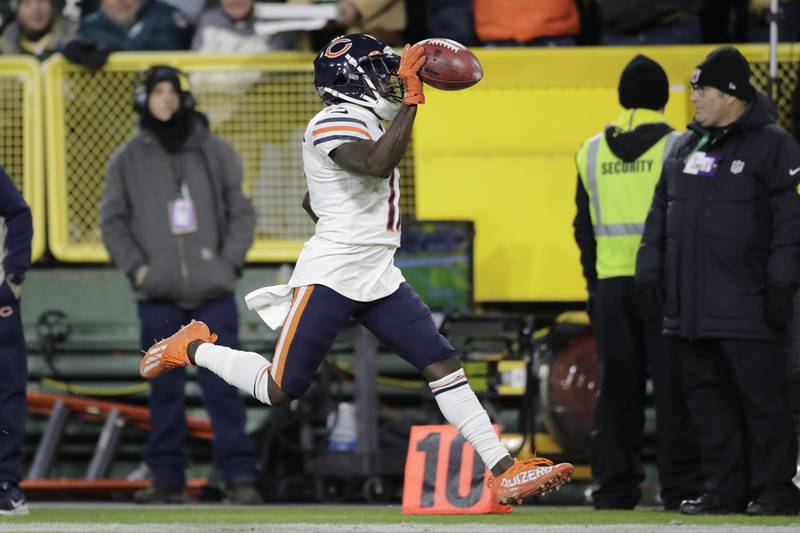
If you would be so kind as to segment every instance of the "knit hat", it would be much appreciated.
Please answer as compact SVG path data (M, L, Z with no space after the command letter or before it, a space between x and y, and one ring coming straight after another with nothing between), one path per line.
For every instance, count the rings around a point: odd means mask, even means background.
M163 81L168 81L173 87L178 94L181 94L181 85L177 70L168 66L158 65L150 68L144 84L146 93L149 96L157 84Z
M669 85L666 73L660 65L652 59L640 54L634 57L625 67L621 75L618 88L619 102L625 109L640 108L645 108L653 110L659 110L665 107L669 97Z
M707 86L712 87L743 100L750 100L753 96L755 91L749 81L750 69L748 61L735 47L725 46L716 49L710 53L700 65L693 71L690 82L694 86Z

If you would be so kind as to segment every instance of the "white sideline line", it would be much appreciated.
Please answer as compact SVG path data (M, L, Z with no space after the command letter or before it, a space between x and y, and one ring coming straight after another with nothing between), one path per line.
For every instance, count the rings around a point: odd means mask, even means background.
M562 533L702 533L710 532L753 533L797 533L800 523L790 526L698 525L689 525L677 521L673 524L659 525L646 524L586 525L513 525L471 524L450 525L405 523L372 525L356 524L310 524L302 523L280 524L205 524L201 525L183 524L88 524L49 522L6 524L0 523L0 532L41 533L137 533L210 532L230 533L247 532L291 533L336 533L340 532L357 533Z

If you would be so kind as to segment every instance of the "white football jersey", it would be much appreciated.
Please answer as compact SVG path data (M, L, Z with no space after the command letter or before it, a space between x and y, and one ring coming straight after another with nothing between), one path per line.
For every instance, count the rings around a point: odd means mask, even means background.
M342 144L355 141L379 139L385 132L380 120L370 111L353 103L326 107L310 121L303 138L303 163L313 211L319 218L316 229L316 235L337 242L351 244L382 244L400 246L399 171L395 169L391 177L377 177L355 174L341 168L329 157L329 153Z
M302 147L304 168L312 209L319 218L314 236L305 243L289 285L295 287L313 284L322 284L353 300L369 302L393 293L404 279L393 263L394 250L400 245L399 172L396 168L389 177L379 177L361 175L344 170L331 159L330 152L344 143L378 139L384 134L384 128L379 119L371 111L354 104L346 103L327 107L311 119L304 135Z

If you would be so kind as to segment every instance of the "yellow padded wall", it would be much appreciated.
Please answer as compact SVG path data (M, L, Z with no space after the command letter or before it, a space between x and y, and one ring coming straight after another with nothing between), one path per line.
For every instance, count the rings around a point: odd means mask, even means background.
M672 83L666 119L681 131L691 117L687 88L692 68L711 50L707 47L654 47L643 50L623 48L475 50L486 71L484 78L477 86L461 92L444 92L426 88L427 103L420 108L414 138L416 174L417 212L419 219L472 219L476 222L475 301L571 301L586 298L578 253L572 234L572 220L575 214L574 197L577 178L574 155L583 140L602 130L621 110L617 100L617 81L623 66L639 51L663 63Z

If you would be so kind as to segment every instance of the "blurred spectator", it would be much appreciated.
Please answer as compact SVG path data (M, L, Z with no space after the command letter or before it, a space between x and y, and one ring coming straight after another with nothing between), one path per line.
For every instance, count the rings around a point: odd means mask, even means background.
M474 46L479 44L474 25L473 0L428 0L425 4L425 10L427 25L426 32L428 36L452 39L466 46Z
M284 34L279 34L271 38L255 34L255 19L253 7L256 0L221 0L221 6L212 8L203 12L196 28L191 46L192 50L210 53L261 53L276 49L288 49L292 47L292 39Z
M292 35L283 32L272 37L255 34L254 0L222 0L220 7L212 8L202 13L191 48L200 52L245 54L262 53L277 49L291 48L294 40ZM299 163L298 157L283 157L287 153L297 155L296 148L301 143L304 129L288 133L292 142L274 141L274 132L267 130L249 132L261 139L273 139L263 143L262 152L264 157L258 174L252 185L253 201L257 213L258 229L262 232L279 224L286 209L281 203L292 186L302 198L306 186L302 169L291 168L291 163ZM238 70L221 72L197 72L191 74L191 84L195 93L216 102L209 114L212 123L218 126L229 120L243 120L249 122L254 129L269 125L252 120L253 94L247 91L264 76L259 70ZM247 146L252 140L241 136L241 127L229 136L229 141ZM296 203L296 208L292 212L305 222L307 216ZM304 236L309 228L303 223Z
M699 14L701 4L696 0L649 0L645 2L638 0L604 0L599 4L602 29L601 44L612 45L694 44L704 42Z
M158 0L102 0L99 10L82 19L79 30L80 37L96 45L104 45L116 50L183 50L189 47L191 36L191 26L187 18L176 9Z
M0 37L0 53L7 55L25 54L34 56L40 60L45 60L59 48L66 38L75 32L76 25L59 15L56 11L53 0L21 0L17 3L15 20L7 26Z
M169 66L154 66L145 73L144 82L134 93L134 106L141 119L139 135L116 151L110 162L101 204L100 218L103 240L115 265L128 275L138 304L142 347L172 334L176 326L197 319L208 323L224 342L238 345L238 314L233 294L245 257L253 239L254 216L252 206L242 192L243 164L231 146L211 132L206 117L194 109L194 96L182 86L183 73ZM136 494L137 503L178 503L188 500L183 493L188 458L183 448L186 432L184 388L187 374L181 369L152 379L149 403L152 431L143 456L153 475L152 486ZM258 503L261 499L255 489L255 447L245 433L246 420L243 400L235 389L205 369L198 369L197 380L214 429L213 450L214 468L222 473L227 483L228 497L234 503Z
M338 16L335 23L345 29L344 33L368 33L389 45L397 47L405 44L403 33L406 26L406 17L405 0L338 0L337 5Z
M293 40L289 34L279 34L271 38L255 32L254 0L222 0L221 6L208 9L201 16L193 38L192 49L202 53L250 54L264 53L274 49L283 49L291 47ZM229 119L242 104L241 96L254 84L262 78L263 73L258 70L239 70L230 72L199 72L191 74L191 84L196 94L214 93L228 96L219 100L210 111L211 122L217 125Z
M572 45L576 43L575 37L580 31L579 13L575 0L474 0L475 29L480 40L488 45L503 46L523 45L528 46L553 46Z
M293 33L282 33L272 36L255 34L254 0L222 0L220 7L208 9L202 14L193 38L192 49L200 52L244 54L264 53L271 50L292 48L294 41ZM219 126L229 120L246 122L256 129L248 132L260 139L274 138L274 132L263 128L269 124L252 120L252 105L259 105L251 100L255 95L247 91L265 75L257 70L236 70L221 72L197 72L191 74L191 83L194 91L216 102L209 114L212 123ZM294 143L264 141L262 149L265 159L252 186L253 202L256 209L259 230L270 224L282 209L273 210L274 204L279 204L286 196L273 191L285 191L287 184L299 184L300 190L294 191L302 197L305 190L305 181L302 172L284 172L282 154L288 152L294 154L302 139L303 129ZM242 134L241 128L235 128L228 139L235 144L248 145L252 138ZM305 214L297 204L296 212L304 218ZM271 173L266 170L278 167L279 172Z

